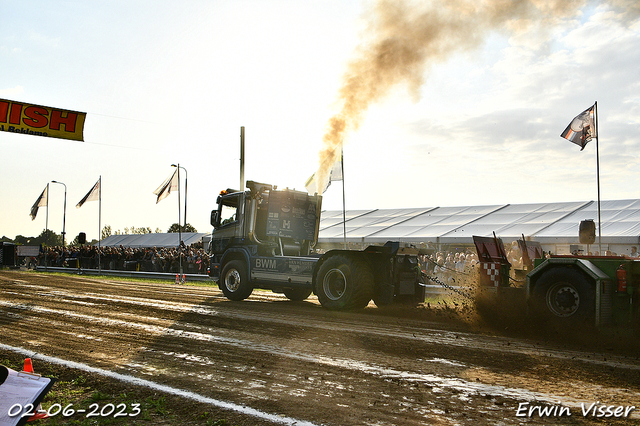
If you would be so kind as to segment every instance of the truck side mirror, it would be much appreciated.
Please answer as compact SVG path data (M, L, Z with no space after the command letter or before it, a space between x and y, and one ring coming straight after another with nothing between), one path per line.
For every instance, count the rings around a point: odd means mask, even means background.
M216 210L212 210L211 213L210 219L210 223L213 227L217 227L219 224L219 220L218 211Z

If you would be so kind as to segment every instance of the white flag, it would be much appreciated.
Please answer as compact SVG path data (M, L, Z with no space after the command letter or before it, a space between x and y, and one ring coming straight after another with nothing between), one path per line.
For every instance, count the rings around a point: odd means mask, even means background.
M85 196L76 206L76 208L80 208L85 202L90 201L96 201L100 199L100 184L101 178L99 178L99 179L96 183L92 188Z
M49 186L47 183L47 185L34 204L31 209L30 215L33 221L34 220L35 220L38 210L39 207L46 206L48 205L48 190Z
M177 167L173 174L166 179L153 193L157 195L157 199L156 203L165 198L170 194L171 190L175 190L178 189L178 183L177 172L178 170Z
M336 161L333 165L326 183L322 189L322 191L319 191L318 184L316 177L316 172L306 181L305 186L309 194L321 193L322 194L327 190L330 185L332 181L343 181L342 166L342 157L340 160Z

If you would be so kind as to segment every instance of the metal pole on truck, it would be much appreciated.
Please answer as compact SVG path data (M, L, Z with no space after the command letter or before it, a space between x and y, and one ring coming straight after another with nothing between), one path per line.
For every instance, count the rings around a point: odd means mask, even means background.
M244 190L244 172L245 150L245 128L243 125L241 128L240 143L241 141L240 148L240 191L243 192Z

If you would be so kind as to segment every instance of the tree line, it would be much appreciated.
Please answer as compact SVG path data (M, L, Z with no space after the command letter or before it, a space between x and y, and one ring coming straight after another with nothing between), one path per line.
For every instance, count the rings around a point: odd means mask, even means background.
M3 236L0 240L2 242L13 243L19 245L24 245L63 246L62 236L49 229L45 229L36 237L32 236L28 237L22 235L18 235L13 239ZM150 227L125 227L123 232L119 229L113 232L111 225L105 225L101 231L101 240L113 235L147 234L152 232ZM189 222L183 226L173 223L166 232L168 233L189 232L198 232ZM73 240L64 242L71 246L81 246L77 235ZM99 242L95 239L86 242L89 245L93 245ZM155 233L163 232L157 227Z

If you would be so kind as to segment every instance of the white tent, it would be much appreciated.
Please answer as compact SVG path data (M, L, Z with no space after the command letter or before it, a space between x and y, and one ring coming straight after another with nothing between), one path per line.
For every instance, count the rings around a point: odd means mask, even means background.
M472 236L490 236L494 233L506 241L527 237L544 245L579 244L579 227L581 221L591 219L598 225L597 203L593 201L578 202L492 205L488 206L438 207L406 209L385 209L346 211L346 222L347 242L362 244L383 243L391 240L414 243L455 244L472 244ZM602 244L635 245L640 244L640 200L601 201ZM321 217L319 243L340 243L344 241L342 211L324 211Z
M147 234L137 234L111 235L100 242L101 247L118 247L120 246L136 248L145 247L177 247L179 243L179 233L149 233ZM203 237L209 235L205 233L188 233L186 232L181 234L182 240L187 246L202 242Z
M383 243L387 241L397 241L409 243L430 243L440 245L473 245L472 236L490 236L494 234L507 242L525 237L541 243L545 249L555 252L568 251L570 246L579 244L579 227L582 220L592 219L598 225L596 201L581 202L572 202L449 207L434 207L399 209L346 210L346 220L347 242L361 246ZM603 251L608 249L622 253L633 245L640 246L640 199L601 201ZM164 234L112 235L101 242L101 246L152 247L175 247L178 243L178 233L162 233ZM322 211L318 244L340 245L344 240L343 211ZM183 233L182 238L186 245L208 241L209 233Z

